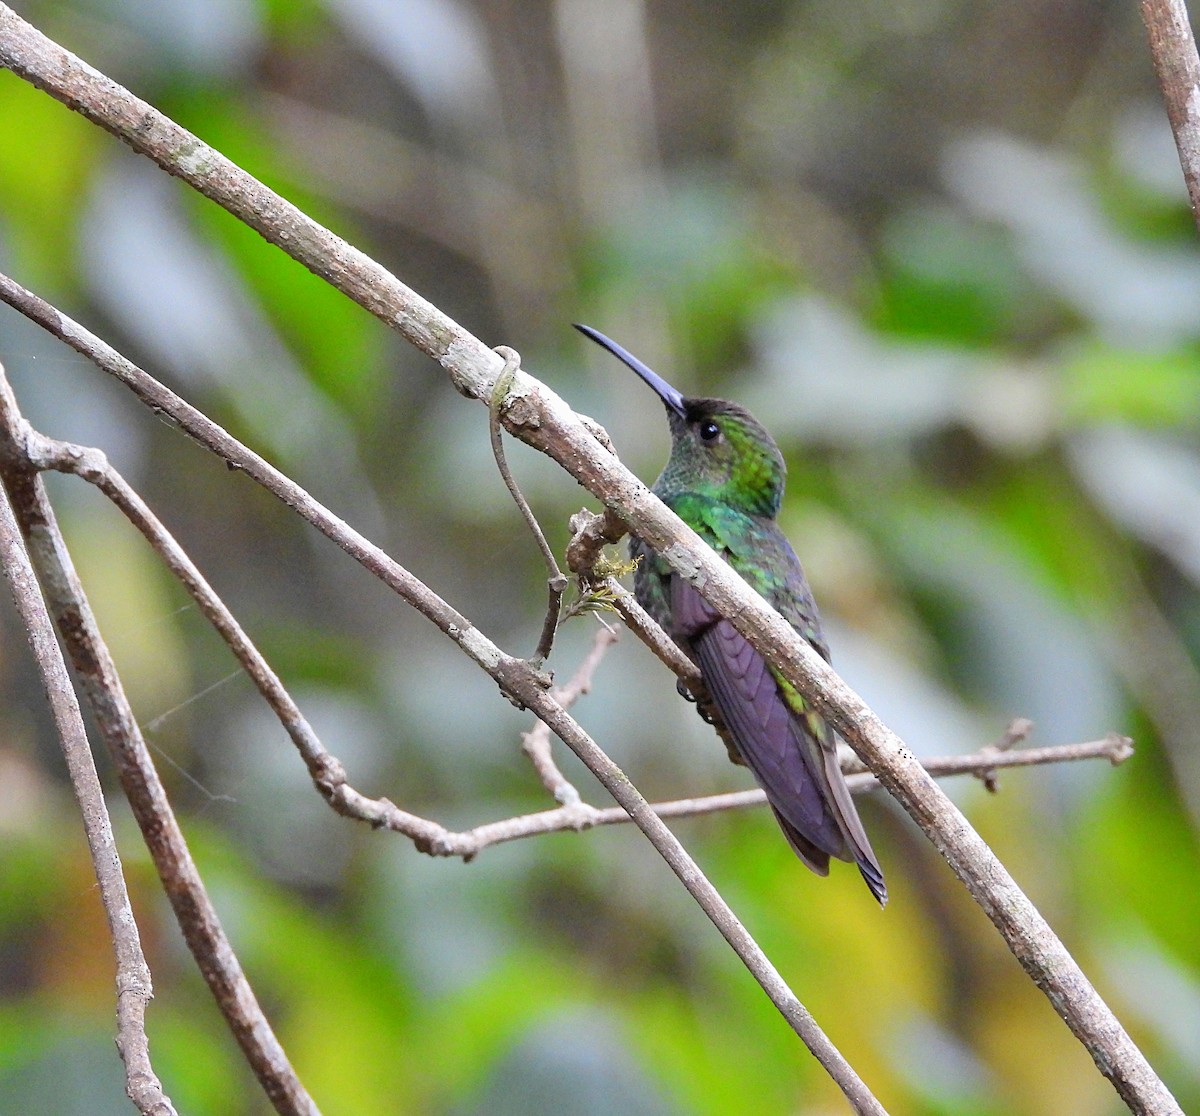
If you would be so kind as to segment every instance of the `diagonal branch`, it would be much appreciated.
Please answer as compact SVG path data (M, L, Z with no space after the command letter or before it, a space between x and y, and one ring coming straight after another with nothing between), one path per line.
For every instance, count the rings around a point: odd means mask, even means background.
M423 853L469 860L493 844L549 833L630 822L624 809L600 809L582 802L576 789L566 780L549 754L548 727L541 721L524 737L523 745L546 787L563 808L482 824L467 831L452 831L436 822L402 810L386 799L372 799L349 785L342 763L327 751L269 664L182 548L100 451L50 439L26 429L24 436L25 451L35 466L71 473L97 486L130 519L188 591L203 614L223 638L296 745L317 788L338 813L408 836ZM1133 753L1129 738L1111 734L1103 740L1001 754L992 745L973 755L945 757L925 763L932 775L974 774L984 779L997 768L1046 764L1105 757L1117 765ZM687 817L766 803L762 791L754 790L660 803L652 807L660 817ZM551 691L551 696L564 710L587 691L602 654L618 637L601 627L587 656L570 682ZM848 767L848 784L856 794L878 787L877 779L860 767ZM693 665L676 651L675 663L689 682L688 668ZM648 617L647 626L665 637Z
M16 605L40 671L81 813L100 893L116 956L118 1049L124 1063L127 1095L144 1116L174 1116L176 1111L153 1070L145 1027L145 1009L152 996L151 976L142 948L103 794L89 746L78 703L27 552L21 540L13 506L4 486L0 486L0 555ZM5 470L6 485L14 487L13 462Z
M1200 228L1200 111L1200 60L1184 0L1141 0L1141 12L1147 31L1151 54L1172 129L1194 219Z
M32 466L73 473L96 485L130 518L176 574L231 648L280 719L306 761L317 786L339 812L407 835L426 853L470 859L490 845L546 833L630 822L632 815L623 808L598 809L582 802L550 758L544 720L526 738L526 749L539 757L534 761L548 788L565 804L558 809L489 823L464 832L453 832L432 821L404 812L385 799L370 799L348 785L341 763L327 753L275 674L182 549L98 451L45 438L23 425L21 432L23 452ZM928 764L932 773L985 773L1001 767L1105 756L1116 764L1133 751L1127 738L1112 736L1103 741L1005 754L989 748L974 756L952 757ZM649 808L660 818L696 816L721 810L762 804L765 800L760 790L661 803ZM559 710L585 692L601 655L616 636L601 627L594 646L574 678L548 696ZM780 1008L797 1029L810 1029L805 1040L824 1061L824 1037L790 993ZM877 785L872 775L862 773L849 775L850 788L858 792ZM760 974L754 952L746 963L760 980L779 980L773 969ZM860 1096L861 1111L873 1111L866 1093ZM532 674L538 698L545 697L537 674ZM842 1069L834 1062L835 1080ZM135 733L132 714L125 712Z

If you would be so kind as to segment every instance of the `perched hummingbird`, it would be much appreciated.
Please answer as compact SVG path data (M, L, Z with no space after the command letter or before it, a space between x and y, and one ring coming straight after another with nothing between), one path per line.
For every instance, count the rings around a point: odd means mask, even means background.
M730 754L748 767L764 791L787 840L801 860L816 874L827 876L830 856L854 862L880 905L887 903L886 884L839 767L834 734L830 726L724 617L639 538L631 538L631 553L636 560L635 597L699 668ZM670 459L652 489L786 619L827 661L829 657L814 600L797 556L776 522L784 491L786 465L770 434L740 405L719 399L687 398L620 345L588 326L576 325L581 332L624 362L654 390L666 406L672 439Z

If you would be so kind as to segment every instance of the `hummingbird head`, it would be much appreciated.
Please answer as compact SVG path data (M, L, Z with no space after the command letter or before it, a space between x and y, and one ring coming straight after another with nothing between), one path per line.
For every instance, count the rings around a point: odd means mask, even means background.
M692 493L720 500L747 514L774 517L781 507L787 468L777 445L762 425L740 405L720 399L686 397L617 343L588 326L576 325L577 329L615 355L637 373L660 397L667 409L672 439L671 455L654 489L666 498Z

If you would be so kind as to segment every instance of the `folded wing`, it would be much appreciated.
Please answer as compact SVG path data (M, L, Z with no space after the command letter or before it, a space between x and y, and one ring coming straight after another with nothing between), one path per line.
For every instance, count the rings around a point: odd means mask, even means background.
M804 710L802 697L792 691L791 700L763 658L729 621L719 615L689 583L676 576L671 579L672 617L675 637L687 642L729 732L751 772L765 792L784 833L800 859L817 874L827 875L830 856L855 861L872 892L881 903L887 902L883 878L840 771L833 733L815 711Z

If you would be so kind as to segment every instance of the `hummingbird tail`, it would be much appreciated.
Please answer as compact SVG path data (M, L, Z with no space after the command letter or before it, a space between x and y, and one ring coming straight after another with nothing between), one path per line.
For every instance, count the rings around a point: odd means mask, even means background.
M858 868L864 880L881 907L885 907L888 900L888 891L880 867L872 860L866 861L858 860Z
M772 810L779 826L792 849L804 865L820 877L829 875L830 853L818 847L809 840L772 804ZM854 861L869 889L882 907L887 906L888 892L882 871L869 844L861 848L851 838L847 837L846 852L839 858Z
M822 727L829 738L829 746L821 748L828 788L831 793L830 805L844 837L848 853L846 858L855 862L864 880L881 907L886 906L888 894L884 877L853 802L841 768L832 736L822 719Z

